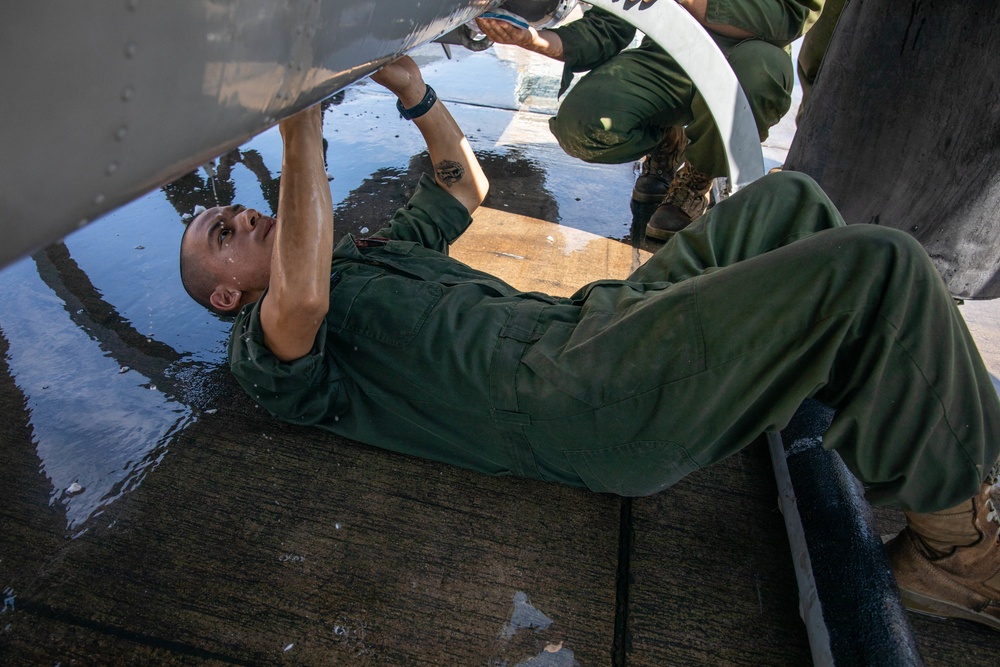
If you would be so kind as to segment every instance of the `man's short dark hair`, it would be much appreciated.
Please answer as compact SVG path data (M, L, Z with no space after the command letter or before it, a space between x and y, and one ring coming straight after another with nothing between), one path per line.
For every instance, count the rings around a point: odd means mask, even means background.
M217 314L226 315L230 314L215 308L209 298L215 287L214 282L197 263L186 257L184 250L184 240L191 228L190 221L185 222L186 227L181 240L181 248L179 260L179 268L181 281L187 294L197 303Z

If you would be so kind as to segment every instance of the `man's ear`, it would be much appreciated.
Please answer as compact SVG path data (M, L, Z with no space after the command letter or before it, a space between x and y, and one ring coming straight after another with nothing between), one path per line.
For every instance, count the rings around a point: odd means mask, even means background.
M232 312L239 308L242 292L237 289L228 289L218 285L210 296L210 302L215 309L224 312Z

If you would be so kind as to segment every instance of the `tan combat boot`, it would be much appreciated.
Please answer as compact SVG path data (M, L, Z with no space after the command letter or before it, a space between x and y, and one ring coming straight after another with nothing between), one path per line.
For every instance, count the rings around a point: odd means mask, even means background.
M935 616L968 619L1000 630L1000 529L995 507L1000 495L993 484L984 484L977 495L957 507L939 512L922 514L905 512L909 525L885 545L905 606L913 611Z
M683 161L683 155L688 142L683 126L673 126L665 130L662 137L654 150L643 158L640 173L634 185L632 197L635 201L647 203L660 203L667 192L677 170Z
M654 212L647 223L646 232L647 237L667 241L677 232L683 229L706 212L709 205L711 189L713 178L691 167L689 163L685 163L678 171L661 203Z

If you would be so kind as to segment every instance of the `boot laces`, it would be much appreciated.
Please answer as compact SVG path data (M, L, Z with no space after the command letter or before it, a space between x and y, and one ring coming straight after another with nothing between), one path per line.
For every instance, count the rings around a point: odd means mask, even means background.
M701 201L711 188L712 179L707 175L692 168L689 164L686 164L678 171L666 195L666 200L684 210L701 207Z
M671 127L665 131L663 137L654 149L643 162L641 175L654 174L660 176L672 176L677 170L681 163L684 150L688 142L682 127Z
M1000 515L995 504L993 495L1000 480L1000 460L993 465L984 482L987 486L986 495L986 499L984 505L987 510L986 520L994 523L1000 525ZM1000 539L1000 533L997 538Z

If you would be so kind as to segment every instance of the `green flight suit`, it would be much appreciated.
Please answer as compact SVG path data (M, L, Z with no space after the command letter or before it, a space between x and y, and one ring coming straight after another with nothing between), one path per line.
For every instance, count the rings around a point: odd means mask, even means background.
M694 168L714 178L728 175L725 148L705 101L675 60L647 37L635 49L626 48L635 37L635 27L616 16L594 7L578 20L554 30L562 40L565 57L563 91L577 72L590 70L568 93L550 123L551 130L566 153L589 162L624 163L639 159L654 149L666 127L684 124L690 142L684 154ZM708 0L707 22L733 25L760 37L752 39L733 39L709 32L728 60L747 97L762 141L789 109L795 76L787 46L801 35L810 12L818 10L823 0Z
M1000 401L957 309L922 247L906 233L867 224L847 227L815 183L804 175L787 172L765 177L716 206L708 215L677 235L627 280L603 280L587 285L569 299L523 292L446 256L447 248L471 222L463 206L425 177L410 202L375 239L346 238L337 246L332 266L330 309L310 354L289 364L278 361L264 345L257 302L239 312L230 343L230 366L242 386L269 412L290 422L316 425L355 440L496 475L515 474L629 496L651 494L747 445L766 430L783 428L803 399L814 396L838 412L824 440L868 486L872 502L895 501L920 512L950 507L971 496L1000 452Z

